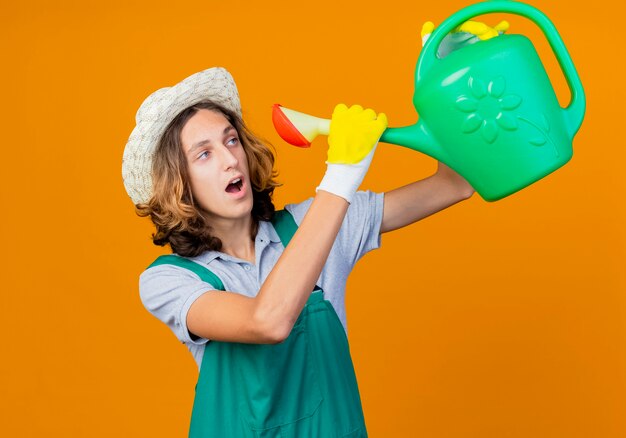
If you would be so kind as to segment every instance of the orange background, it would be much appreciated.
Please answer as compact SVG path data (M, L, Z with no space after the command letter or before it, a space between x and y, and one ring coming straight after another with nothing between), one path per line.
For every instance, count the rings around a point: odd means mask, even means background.
M0 364L0 435L25 437L186 436L197 369L186 348L140 305L137 276L164 249L150 244L151 222L136 217L121 182L121 156L138 107L148 94L209 66L227 66L237 82L248 124L277 147L277 166L284 186L275 193L277 206L311 197L324 172L325 140L318 140L311 150L295 149L281 141L271 126L270 109L273 102L328 118L336 102L357 103L388 113L391 127L413 123L417 117L411 104L414 68L420 48L420 24L429 19L437 23L470 2L447 0L370 2L318 0L314 3L221 1L13 2L2 6L0 33L4 165L0 177L3 241L2 343L4 360ZM478 195L409 227L384 236L382 248L367 255L357 266L347 285L349 334L370 437L626 437L626 319L624 139L624 52L620 18L625 12L624 2L579 3L543 0L532 2L555 22L576 64L587 93L587 117L574 142L574 157L566 166L523 191L495 203L486 203ZM363 187L382 192L431 175L437 167L434 159L403 148L382 144ZM539 32L526 19L510 17L511 32L529 34L543 57L563 106L570 99L563 77Z

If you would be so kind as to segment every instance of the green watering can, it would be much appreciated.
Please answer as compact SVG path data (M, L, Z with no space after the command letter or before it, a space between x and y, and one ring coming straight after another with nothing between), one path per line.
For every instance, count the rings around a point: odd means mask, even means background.
M417 61L413 103L419 115L418 123L410 126L386 129L380 141L407 147L424 153L444 163L463 176L486 201L495 201L516 192L549 174L567 163L573 157L572 140L582 123L585 110L585 95L580 79L564 44L552 22L541 12L530 5L513 1L488 1L469 6L455 13L436 28L426 43ZM560 106L548 76L531 41L523 35L502 35L462 47L441 59L437 57L437 50L444 37L456 27L475 16L495 12L511 13L527 17L539 26L548 39L566 78L572 97L567 109ZM279 128L281 116L306 124L295 111L274 106L274 123L283 138L296 145L298 138L287 139ZM317 133L327 132L328 120L313 117L306 123L317 123Z
M510 1L490 1L472 5L459 11L446 20L435 30L426 43L417 62L413 103L419 115L416 125L387 129L380 140L408 147L440 160L463 176L486 201L495 201L516 192L549 174L567 163L573 157L572 140L582 123L585 110L585 94L578 74L564 44L552 22L540 11L527 4ZM503 35L458 49L441 60L436 56L437 50L443 38L457 26L475 16L494 12L514 13L528 18L537 24L547 37L567 80L573 98L567 108L561 108L547 74L531 41L523 35Z

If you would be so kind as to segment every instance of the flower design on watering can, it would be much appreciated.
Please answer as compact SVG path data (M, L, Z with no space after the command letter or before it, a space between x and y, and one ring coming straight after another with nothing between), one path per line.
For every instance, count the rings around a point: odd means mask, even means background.
M514 132L518 127L518 123L515 117L509 112L519 107L522 102L521 97L514 94L505 94L506 82L504 76L499 76L487 83L475 77L470 77L467 84L472 95L460 95L455 102L457 109L468 114L461 127L463 133L472 133L480 130L483 139L490 144L496 141L500 128Z

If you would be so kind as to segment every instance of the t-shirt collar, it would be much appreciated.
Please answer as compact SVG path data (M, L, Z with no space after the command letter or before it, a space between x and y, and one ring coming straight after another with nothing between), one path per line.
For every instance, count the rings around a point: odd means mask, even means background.
M281 242L280 238L271 223L267 221L259 221L259 225L255 241L256 246L263 245L263 241L267 242L267 241L275 243L277 242ZM196 260L204 264L208 264L216 258L220 258L226 260L232 260L232 257L218 251L207 251L197 257Z

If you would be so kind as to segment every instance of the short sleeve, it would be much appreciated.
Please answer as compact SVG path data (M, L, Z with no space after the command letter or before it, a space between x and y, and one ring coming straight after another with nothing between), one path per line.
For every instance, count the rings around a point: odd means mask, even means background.
M149 312L168 326L180 341L186 344L204 345L208 340L191 334L188 330L186 323L188 311L195 300L207 291L216 290L212 285L203 281L193 272L178 266L163 264L149 268L140 275L139 290L142 303Z
M336 240L336 244L350 265L354 265L361 257L371 250L379 248L381 243L380 230L382 223L384 200L384 193L377 193L370 191L358 191L353 198L347 212ZM284 206L294 217L296 222L299 226L314 198L310 198L300 204L291 204Z

